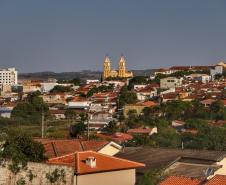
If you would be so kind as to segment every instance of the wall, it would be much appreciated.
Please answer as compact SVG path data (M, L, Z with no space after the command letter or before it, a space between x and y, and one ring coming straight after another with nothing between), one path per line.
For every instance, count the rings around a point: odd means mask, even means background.
M75 176L74 181L75 182L74 185L135 185L135 169L129 169L131 170L126 170L107 172L103 173L89 174L85 175Z
M16 182L22 177L25 179L26 183L26 185L50 185L50 183L46 177L47 172L48 173L52 173L55 169L64 169L65 175L65 179L64 177L65 183L61 182L60 181L58 185L73 185L74 171L72 167L53 165L49 165L41 163L28 163L27 165L27 169L25 170L21 170L18 174L14 175L8 168L8 164L5 165L5 167L0 167L0 185L16 185ZM33 178L32 182L29 181L29 170L33 171L32 172L36 177Z

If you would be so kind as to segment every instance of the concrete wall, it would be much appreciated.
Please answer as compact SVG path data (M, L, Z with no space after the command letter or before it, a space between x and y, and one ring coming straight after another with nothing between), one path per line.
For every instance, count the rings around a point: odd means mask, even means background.
M135 185L135 169L130 169L132 170L125 170L109 172L101 173L91 174L76 176L74 178L74 185Z
M41 163L28 163L27 165L27 169L25 170L21 170L18 174L14 175L8 168L8 164L5 165L5 167L0 167L0 185L16 185L16 183L21 177L25 179L26 183L26 185L52 185L46 177L46 174L49 173L51 174L55 169L59 169L59 170L63 169L65 173L65 179L64 177L65 183L61 181L60 181L57 183L54 184L61 185L73 185L74 171L72 168L72 167L53 165L49 165ZM29 180L29 172L31 169L32 173L33 174L35 175L31 183Z

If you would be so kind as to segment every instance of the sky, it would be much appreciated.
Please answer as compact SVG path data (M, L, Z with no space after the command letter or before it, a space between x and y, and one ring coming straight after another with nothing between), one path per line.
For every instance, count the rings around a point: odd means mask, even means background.
M214 64L222 59L226 59L226 0L18 0L0 0L0 68L15 67L21 72L33 72L48 71L59 72L87 70L102 70L103 61L106 54L112 59L112 68L117 68L120 55L124 54L127 60L127 65L128 69L148 69L173 66L174 65L205 65Z

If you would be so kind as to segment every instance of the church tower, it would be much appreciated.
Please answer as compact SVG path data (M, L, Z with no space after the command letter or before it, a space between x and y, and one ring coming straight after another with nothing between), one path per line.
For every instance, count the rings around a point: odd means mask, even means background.
M104 62L104 79L105 79L111 76L111 62L108 56L106 56Z
M126 61L124 56L122 55L119 61L119 63L118 76L122 78L126 77Z

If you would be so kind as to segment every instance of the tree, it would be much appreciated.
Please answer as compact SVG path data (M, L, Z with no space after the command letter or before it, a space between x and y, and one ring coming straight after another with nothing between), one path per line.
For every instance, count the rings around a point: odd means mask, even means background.
M79 86L81 84L81 80L79 78L75 78L70 81L70 82L74 84L75 86Z
M159 183L163 177L163 175L162 170L156 169L154 170L150 170L146 172L145 173L143 177L139 180L138 181L138 185L155 185Z
M136 76L131 79L129 81L128 89L130 89L130 90L134 88L134 85L139 84L139 85L142 84L147 84L148 80L147 81L147 77L143 76Z
M81 122L77 123L73 125L71 125L70 130L70 136L73 137L78 137L78 136L83 134L86 128L86 124L85 126L84 122Z
M20 120L29 122L33 122L35 123L40 122L42 112L44 112L47 116L49 111L48 106L39 95L39 93L33 93L28 95L27 102L22 102L17 104L12 111L11 116L11 117L17 120Z
M114 121L110 121L108 125L102 130L112 134L113 133L117 132L118 130L117 122L113 120Z
M67 119L75 119L77 115L75 111L70 109L68 109L65 111L65 115Z
M7 135L5 139L5 143L3 145L3 150L1 150L0 155L1 159L3 159L12 160L12 164L9 165L9 169L14 173L15 173L19 172L20 168L20 166L25 167L27 163L27 162L31 161L32 162L42 162L46 160L46 158L44 154L44 148L42 144L33 140L29 135L21 130L16 129L18 130L10 130Z
M226 107L225 109L224 105L222 101L216 101L212 103L210 107L211 113L211 115L212 119L221 120L226 118Z
M119 106L122 107L126 104L132 104L137 102L137 97L135 93L131 91L128 91L127 87L123 87L121 90L119 97Z
M72 87L68 86L64 86L56 85L57 86L53 86L55 87L49 91L52 93L60 93L69 92L73 92L73 91Z

